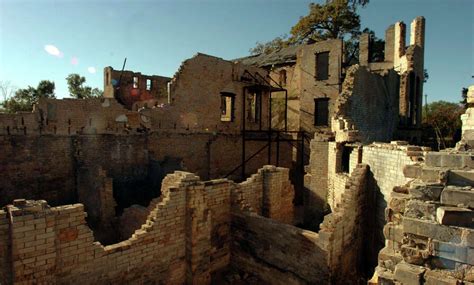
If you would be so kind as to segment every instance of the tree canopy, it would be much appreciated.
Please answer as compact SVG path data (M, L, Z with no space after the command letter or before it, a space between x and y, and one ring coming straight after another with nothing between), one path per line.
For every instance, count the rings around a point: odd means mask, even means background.
M47 80L41 80L36 88L29 86L24 89L18 89L13 96L8 98L4 98L4 100L1 104L4 110L9 113L14 113L20 111L31 111L34 104L36 104L40 98L55 98L55 86L54 82Z
M300 20L291 28L289 37L285 35L276 38L266 43L257 42L256 46L250 50L251 54L270 53L291 45L308 44L328 39L346 39L349 53L356 57L357 55L354 49L357 49L356 39L360 34L360 18L357 12L357 7L367 5L369 0L327 0L325 4L319 4L311 3L309 6L309 14L300 18Z
M426 139L433 138L437 138L436 132L438 131L442 139L447 141L447 146L453 146L453 144L459 140L460 129L462 125L460 117L464 112L464 108L461 104L443 101L436 101L429 104L423 108L423 120L424 134Z
M103 92L97 88L94 88L87 86L84 85L86 81L85 77L81 76L78 74L70 74L66 79L68 85L68 89L71 97L78 99L84 99L97 97L101 97L103 94Z

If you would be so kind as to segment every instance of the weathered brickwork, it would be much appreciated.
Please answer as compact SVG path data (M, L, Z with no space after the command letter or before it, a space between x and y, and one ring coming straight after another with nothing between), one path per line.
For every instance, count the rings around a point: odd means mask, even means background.
M82 169L90 169L94 167L101 167L113 181L115 191L125 191L130 183L147 184L153 185L149 175L159 175L149 169L150 161L159 161L162 169L167 168L167 157L182 161L176 168L196 173L205 179L216 178L225 176L236 177L240 174L240 169L231 173L241 162L241 135L200 133L173 131L175 132L158 132L147 135L102 135L56 136L52 135L32 136L16 135L0 136L0 148L5 151L0 152L0 180L0 205L5 205L17 198L36 199L45 199L52 205L58 205L79 202L76 190L82 185L77 183L75 177L82 178ZM247 175L255 172L267 162L267 152L262 152L249 161L246 166ZM291 146L283 143L280 147L280 166L291 167ZM247 157L253 154L265 144L264 142L248 142L246 146ZM138 202L125 192L121 197L128 197L132 204ZM274 151L271 162L276 164L276 155ZM95 179L94 175L89 179ZM117 201L120 205L123 201Z
M373 246L376 250L380 250L384 245L383 228L386 223L385 215L385 211L391 198L393 188L399 185L403 185L409 181L404 175L404 169L406 165L412 165L418 162L423 154L422 147L408 145L403 142L393 142L391 143L375 143L363 147L362 152L362 163L369 165L372 174L376 182L374 186L375 198L375 208L373 214L376 220L374 226L375 238Z
M371 241L370 226L370 221L366 215L372 204L372 188L368 187L368 167L364 165L358 165L352 172L351 176L345 186L342 203L330 214L326 216L319 233L299 229L286 224L281 224L273 220L266 219L251 212L234 213L232 223L232 235L234 240L231 255L231 266L243 271L256 275L262 280L270 284L346 284L350 280L354 280L368 273L361 258L371 248L365 245Z
M331 269L331 282L338 284L346 284L350 280L354 280L367 274L370 269L368 255L372 237L371 231L372 223L371 216L366 214L372 211L374 196L368 180L369 166L360 163L352 172L345 184L340 203L335 206L332 213L325 216L319 232L319 236L324 249L328 252L328 264Z
M160 198L152 201L147 219L128 239L120 243L104 246L99 242L94 242L94 235L85 222L86 215L82 204L49 207L45 201L15 200L14 204L6 207L6 211L0 211L0 264L7 264L1 271L2 281L11 278L14 284L45 283L72 283L78 280L87 284L127 282L139 283L158 282L169 284L209 284L212 272L226 267L230 261L230 226L232 209L243 209L254 197L249 196L249 201L244 199L242 192L248 188L250 183L236 184L228 180L215 180L202 183L196 175L184 172L175 172L164 180ZM291 212L294 189L288 182L288 169L267 166L260 171L256 180L261 180L259 191L262 197L259 214L280 219ZM281 201L273 205L275 195L282 197ZM12 246L7 249L7 236Z

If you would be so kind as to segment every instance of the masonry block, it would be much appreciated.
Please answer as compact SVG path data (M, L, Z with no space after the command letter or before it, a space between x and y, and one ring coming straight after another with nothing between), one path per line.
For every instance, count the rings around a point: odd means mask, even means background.
M444 187L442 184L424 184L412 183L412 184L409 189L409 193L412 198L427 201L435 201L439 200L442 191Z
M461 204L466 206L470 208L474 208L474 192L471 187L465 188L452 186L448 186L444 188L441 194L441 203L443 204L456 206Z
M468 209L455 207L438 207L436 213L437 222L444 225L474 228L474 211Z
M395 268L394 276L395 280L400 282L405 285L419 285L423 284L422 282L422 278L424 273L426 269L422 267L418 266L411 265L406 263L399 263Z
M450 185L465 186L470 186L474 185L474 170L468 170L470 171L464 170L450 170L448 174L448 182Z
M435 221L437 204L430 201L424 201L416 200L412 199L414 200L409 200L406 204L404 216L406 217L413 218Z
M406 233L409 233L446 242L459 243L461 242L461 236L462 230L461 228L451 227L443 225L440 225L435 222L416 219L405 217L403 220L403 228Z
M424 277L425 281L424 285L457 285L461 284L461 280L459 280L455 278L448 275L448 272L443 273L442 271L437 271L429 270L425 273Z

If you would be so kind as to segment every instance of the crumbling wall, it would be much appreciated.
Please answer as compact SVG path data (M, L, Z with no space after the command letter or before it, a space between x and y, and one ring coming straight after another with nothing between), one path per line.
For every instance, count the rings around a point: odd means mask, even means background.
M127 110L115 100L106 98L76 99L65 98L67 99L41 99L34 107L33 112L22 112L14 114L0 114L0 135L37 135L46 134L63 135L116 133L121 134L135 132L145 124L142 120L137 112L131 112Z
M243 99L248 105L248 92L244 92L244 88L257 84L269 85L264 81L267 75L267 71L256 67L248 66L224 60L220 58L198 53L194 57L184 61L171 82L170 91L170 104L162 107L147 110L143 113L150 118L153 129L164 129L185 128L189 130L219 130L225 132L239 132L243 124L242 120L246 119L246 130L252 130L267 129L269 120L268 113L269 108L268 104L269 98L268 88L263 88L261 104L261 115L260 120L254 121L248 119L249 106L246 106L246 113L242 114ZM229 121L222 121L221 98L221 93L233 94L233 119Z
M80 204L62 206L50 208L45 201L15 200L14 204L6 207L10 220L6 216L4 211L0 212L0 250L0 264L4 263L5 256L12 256L13 260L8 262L5 273L14 277L13 282L62 283L70 283L81 279L84 283L125 282L134 282L143 283L150 282L204 284L209 284L211 273L226 267L230 261L230 222L232 209L239 209L248 203L240 193L231 194L241 186L227 180L220 180L201 182L197 176L183 172L176 172L166 178L162 190L162 196L153 202L146 221L129 239L119 243L106 246L94 241L93 233L86 225L84 207ZM293 189L291 185L285 183L288 179L288 170L269 166L262 169L259 174L262 178L261 188L257 190L262 193L262 213L276 216L287 215L292 203L267 204L263 201L271 201L275 191L286 202L292 201ZM5 253L5 232L1 229L5 229L13 245ZM281 184L291 188L283 192ZM277 209L282 213L277 215Z
M405 284L471 284L474 280L473 257L474 217L473 210L474 192L472 188L474 181L473 161L474 155L468 152L446 152L434 153L428 152L424 163L406 166L404 173L409 182L394 188L386 213L387 224L384 229L386 245L379 254L379 262L375 277L381 283L398 282Z
M239 270L255 275L260 279L270 284L345 284L367 275L363 257L370 248L371 234L370 228L373 209L373 195L372 188L368 186L368 166L359 164L353 171L345 187L342 203L335 208L333 212L325 217L319 233L299 229L288 225L280 224L273 220L269 220L257 215L251 211L245 211L233 214L232 227L232 232L234 240L231 258L231 265Z
M333 209L342 202L342 196L345 191L345 187L350 178L351 175L357 164L361 163L360 152L360 146L347 143L329 142L328 144L327 183L327 187L326 191L320 193L325 197L324 201ZM320 167L318 164L320 162L316 161L314 163ZM347 154L347 157L342 157Z
M3 284L11 284L11 273L9 269L11 265L10 254L9 245L10 247L9 227L9 223L6 211L0 209L0 282Z
M332 213L325 216L319 234L322 247L327 253L328 258L327 263L331 271L331 282L334 284L346 284L349 280L354 281L361 277L367 277L366 259L372 239L371 229L372 225L374 195L373 190L369 185L369 166L360 163L352 172L349 179L346 182L340 203L334 208Z
M171 78L155 75L142 75L142 73L125 70L115 70L111 67L104 67L104 97L109 98L115 98L129 109L132 109L134 103L144 101L152 101L158 104L167 103L168 99L167 85L171 80Z
M405 142L397 141L390 143L375 143L363 147L362 163L369 165L375 182L373 186L375 195L375 209L374 214L375 222L374 227L375 237L373 246L378 252L384 245L383 228L386 223L385 212L388 204L393 194L392 189L399 185L403 185L409 181L404 175L404 170L407 165L412 165L423 159L423 150L421 147L409 145Z
M371 72L365 67L355 65L348 68L342 91L337 100L336 109L333 120L334 120L332 128L336 135L336 141L353 141L357 140L363 142L384 141L388 141L392 139L396 132L398 124L398 75L392 70L383 75Z

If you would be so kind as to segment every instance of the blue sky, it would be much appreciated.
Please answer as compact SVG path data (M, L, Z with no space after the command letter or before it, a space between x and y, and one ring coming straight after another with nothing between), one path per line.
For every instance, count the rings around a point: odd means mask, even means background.
M200 52L228 59L245 56L257 41L265 41L288 32L300 17L307 14L310 1L290 0L236 0L176 1L64 0L60 1L44 0L0 0L0 81L7 81L19 88L24 88L28 85L36 86L40 80L47 79L56 82L56 95L60 98L69 96L65 79L69 73L78 73L86 77L88 85L103 89L103 68L108 65L120 70L124 58L128 57L126 69L171 77L178 69L182 61ZM371 0L366 8L360 9L362 28L368 27L375 31L377 36L383 37L385 29L395 21L404 21L408 25L415 16L422 15L426 18L426 45L425 64L430 77L424 91L429 102L437 100L460 101L460 88L473 84L474 66L474 0ZM52 45L58 49L50 48L48 53L45 49L45 45Z

